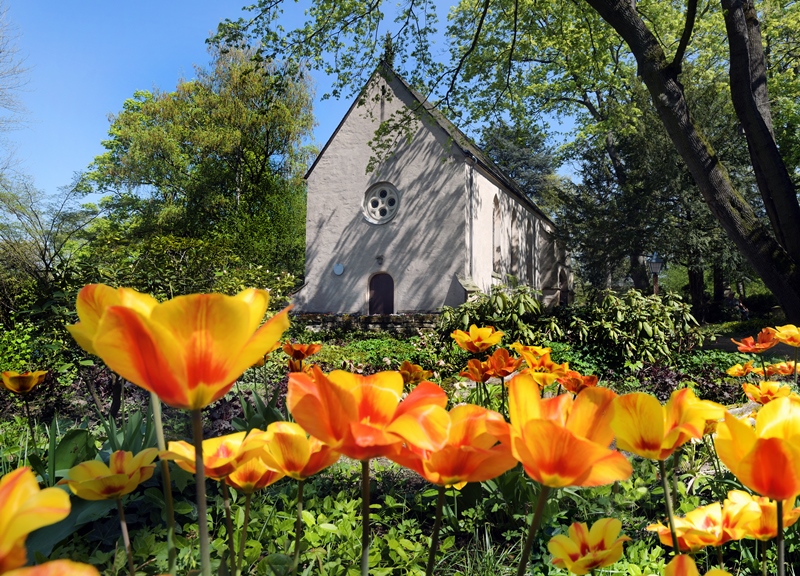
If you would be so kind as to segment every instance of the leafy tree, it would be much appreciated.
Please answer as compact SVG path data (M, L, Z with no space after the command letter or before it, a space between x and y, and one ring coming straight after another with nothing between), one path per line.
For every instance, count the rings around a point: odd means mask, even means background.
M643 83L674 148L678 151L710 211L777 298L792 321L800 321L800 210L796 188L797 168L793 148L798 116L795 40L800 6L791 2L758 6L750 0L721 0L720 5L698 0L688 0L686 6L655 0L587 0L573 3L511 0L464 0L451 12L452 62L447 68L432 61L427 40L435 22L434 7L430 0L412 0L399 8L397 36L411 39L398 59L401 69L413 55L414 78L447 79L441 98L445 104L464 105L474 112L505 108L520 116L543 101L555 112L582 111L595 121L579 126L604 137L614 170L619 165L615 156L617 138L626 118L636 118L638 109L608 105L614 102L631 103L631 90ZM283 35L275 23L282 3L263 0L256 5L257 16L249 21L227 22L220 28L220 36L241 37L249 33L262 40L264 53L293 49L293 54L306 55L314 65L338 74L337 88L350 84L374 67L382 3L338 3L333 0L315 0L305 27ZM761 197L758 204L748 202L693 112L695 105L688 96L682 75L687 63L709 73L700 85L707 90L729 90L733 111L747 139L751 168ZM720 83L717 71L729 66L729 81ZM767 22L767 40L762 36L759 18ZM720 45L730 49L727 61L720 55ZM763 209L769 223L758 218Z
M545 133L535 125L521 124L510 124L504 120L500 119L484 127L481 136L481 148L493 162L499 166L509 177L516 181L534 203L551 215L559 205L558 196L559 179L555 174L557 161L552 149L547 146Z
M214 52L211 69L198 69L196 79L181 82L173 93L138 91L112 120L105 153L95 159L87 178L99 192L110 193L110 218L105 228L106 237L131 242L170 237L200 240L205 245L222 242L246 263L299 273L303 270L305 211L305 191L302 179L311 151L302 141L311 134L313 123L311 108L312 97L306 74L297 65L253 60L249 50L228 47Z

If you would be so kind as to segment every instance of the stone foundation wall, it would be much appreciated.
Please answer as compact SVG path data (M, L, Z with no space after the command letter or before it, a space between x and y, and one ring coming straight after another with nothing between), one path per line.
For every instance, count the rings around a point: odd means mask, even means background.
M342 329L348 329L377 332L381 331L409 335L415 335L420 331L434 331L438 326L440 315L435 313L423 314L400 314L363 316L348 314L301 314L292 315L293 320L306 325L307 329L314 332Z

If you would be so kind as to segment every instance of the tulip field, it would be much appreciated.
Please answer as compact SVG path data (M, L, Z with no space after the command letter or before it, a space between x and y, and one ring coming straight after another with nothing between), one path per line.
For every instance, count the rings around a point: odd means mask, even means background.
M788 574L800 565L800 540L793 526L800 516L800 402L797 364L800 328L777 322L733 343L739 352L701 351L668 342L692 331L685 319L654 330L647 320L633 319L643 340L624 344L648 352L617 358L590 337L588 324L573 341L551 325L536 332L478 323L407 338L313 333L293 324L289 308L269 314L269 292L250 288L235 295L193 294L161 302L136 290L97 285L83 287L76 300L77 321L66 328L80 349L77 375L65 382L45 369L2 373L7 396L0 424L0 575L199 575L462 576L546 574L703 575ZM657 297L642 298L641 307L665 306Z

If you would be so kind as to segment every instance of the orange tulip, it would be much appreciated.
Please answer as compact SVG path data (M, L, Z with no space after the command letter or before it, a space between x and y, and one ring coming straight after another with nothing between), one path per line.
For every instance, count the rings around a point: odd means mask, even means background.
M743 389L747 397L752 401L763 405L777 398L784 397L788 397L791 393L791 387L782 385L778 382L770 381L761 381L758 385L747 383L743 384Z
M766 541L775 538L777 534L777 503L765 497L752 495L747 492L739 490L733 490L728 493L728 497L725 502L726 507L730 501L742 505L755 505L758 515L747 524L747 536ZM794 499L783 501L783 527L787 528L793 525L800 517L800 508L794 508Z
M593 375L583 376L577 372L569 370L566 375L557 379L557 382L562 385L565 389L574 394L578 394L583 390L590 387L595 387L598 382L598 377Z
M5 388L16 394L27 394L36 386L43 382L48 372L49 371L39 371L18 373L13 371L2 372L2 382Z
M251 494L274 483L283 478L285 474L268 466L260 456L263 450L263 446L261 449L254 451L254 457L242 462L237 463L235 468L231 473L224 477L223 481L237 490L247 495Z
M3 576L100 576L98 570L92 565L75 562L68 560L55 560L39 565L23 568L19 568L3 573Z
M42 527L56 523L67 517L71 507L68 494L60 488L48 488L41 490L32 472L25 466L0 477L0 574L25 565L27 561L25 543L28 534Z
M747 375L755 370L753 366L752 361L749 361L743 365L737 364L727 369L726 372L729 376L738 377L742 377Z
M554 536L548 543L548 549L553 556L552 562L556 567L563 568L576 575L581 576L593 571L598 568L609 566L617 562L623 555L623 543L631 539L626 536L618 536L622 526L619 520L611 518L603 518L596 521L590 530L585 523L574 522L569 528L569 536L561 534Z
M269 467L279 471L283 474L297 480L304 480L333 464L339 459L340 454L318 440L307 435L299 424L287 422L274 422L268 426L264 438L266 442L262 450L258 452L259 457Z
M470 359L467 364L467 369L460 372L459 375L475 382L486 382L493 377L491 367L488 362L482 362L477 359Z
M487 429L487 421L505 422L499 413L474 405L467 404L454 407L448 414L449 424L445 443L440 449L418 453L405 449L398 454L391 456L394 461L416 472L433 484L460 489L468 482L478 482L493 479L516 465L516 460L507 445L498 444L497 440Z
M795 362L791 361L787 361L768 365L766 368L767 376L771 376L780 375L787 376L795 374Z
M706 422L720 419L725 412L724 407L712 402L699 400L691 389L687 388L673 392L666 406L662 406L655 397L642 393L633 393L618 397L614 403L613 409L614 413L611 425L617 437L617 448L630 452L649 459L664 460L679 447L691 439L702 437L706 426Z
M800 435L800 402L791 398L778 398L763 406L757 414L755 429L728 413L724 414L726 420L718 425L715 445L719 458L744 485L757 493L775 500L789 500L800 494L800 448L797 444L797 439Z
M485 363L488 365L488 370L491 377L503 378L517 371L522 362L522 358L512 358L507 350L499 347L492 355L488 357Z
M263 446L266 442L265 432L253 430L248 433L240 432L203 440L202 447L205 476L212 479L220 480L232 472L240 465L254 456L254 452ZM192 474L196 473L195 462L195 447L184 441L172 441L168 443L167 450L160 454L161 460L174 460L178 466Z
M496 330L492 327L482 327L480 328L473 324L469 327L469 332L465 332L460 330L456 330L450 335L462 349L476 354L484 351L498 344L501 340L504 333Z
M685 555L677 555L666 565L664 572L664 576L700 576L695 562L691 556ZM729 572L718 568L714 568L705 573L705 576L732 576Z
M589 388L574 399L571 394L564 394L554 398L541 399L539 389L532 375L523 373L509 383L509 409L510 423L491 421L487 423L489 432L508 445L529 476L541 484L555 488L569 486L597 486L628 478L632 472L631 465L622 454L608 448L614 436L610 426L611 405L616 395L613 391L603 388Z
M271 348L289 324L287 308L259 327L267 309L270 294L264 290L248 289L234 296L218 294L197 294L178 297L160 304L150 297L128 289L116 290L104 285L90 285L82 289L78 296L77 308L80 322L67 328L84 349L99 356L113 370L131 382L158 395L164 403L176 408L198 410L224 396L239 376Z
M58 484L67 484L73 494L85 500L98 500L117 499L132 492L138 485L152 477L155 466L152 462L158 454L158 450L154 447L140 452L135 456L130 452L119 450L110 455L108 465L98 460L87 461L72 467L67 473L67 477Z
M783 343L793 347L800 347L800 330L797 326L790 324L776 327L772 329L775 339Z
M509 346L521 356L523 356L523 352L529 356L536 357L551 353L552 349L548 347L531 346L527 346L523 345L519 342L515 342Z
M425 370L419 365L414 364L408 361L404 361L398 369L403 379L404 384L407 386L414 386L426 380L432 376L433 372Z
M307 358L317 353L321 350L321 344L302 344L286 342L282 348L285 354L289 356L289 361L288 363L290 372L302 372L304 365L303 361Z
M435 450L442 446L446 438L447 414L444 408L447 402L446 392L431 382L422 382L400 403L404 382L398 372L381 372L367 377L336 370L327 376L316 366L308 373L290 373L287 397L287 405L295 420L310 434L340 453L357 460L364 460L396 453L403 441L422 450Z
M696 551L707 546L719 546L731 540L738 540L750 536L749 527L750 523L758 518L761 513L758 505L751 500L739 500L726 500L724 507L717 502L705 506L699 507L682 517L675 517L675 529L678 540L678 544L681 551ZM658 523L647 526L647 530L657 532L662 543L667 546L673 546L669 527Z
M765 328L757 335L757 341L752 337L746 337L741 342L731 339L732 342L738 346L738 350L743 353L754 353L759 354L775 346L779 341L775 336L775 332L773 329Z

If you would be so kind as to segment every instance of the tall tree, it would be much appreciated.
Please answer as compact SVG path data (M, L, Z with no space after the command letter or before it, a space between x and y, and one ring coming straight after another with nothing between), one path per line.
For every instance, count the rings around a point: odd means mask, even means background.
M295 64L255 61L251 51L228 47L214 51L211 69L198 69L196 79L180 82L174 92L137 92L112 120L105 153L95 159L86 178L101 192L111 194L112 231L141 239L167 235L176 237L213 240L227 244L246 261L293 272L301 271L304 253L305 192L302 179L311 151L304 143L313 126L311 91L304 71Z
M800 320L800 210L795 183L796 172L791 149L786 150L787 162L778 143L792 143L791 126L796 126L797 102L785 88L795 86L790 78L798 63L793 48L799 6L792 2L766 6L760 13L753 0L721 0L720 4L698 0L687 0L687 6L661 1L589 0L570 2L519 0L463 0L451 14L454 43L452 64L446 67L430 65L428 77L435 81L445 76L444 102L459 102L457 88L464 74L467 78L466 98L489 107L525 111L528 96L595 109L598 117L605 122L605 104L626 95L632 85L643 82L669 138L685 163L704 201L731 239L776 296L792 322ZM254 8L258 14L249 30L264 42L264 51L293 48L297 54L312 56L321 67L334 61L329 70L338 72L339 85L346 85L375 61L377 33L350 44L345 41L358 33L356 21L370 33L376 32L382 19L381 2L340 4L330 0L315 0L307 26L283 36L274 24L281 3L262 0ZM727 64L729 72L728 86L735 115L747 139L750 161L760 195L759 206L747 202L697 120L681 78L686 61L711 70ZM426 37L431 27L431 0L412 0L402 6L398 19L401 33ZM242 20L222 26L221 35L242 35L249 31ZM762 36L759 17L777 24L769 30L768 43ZM613 155L615 133L600 124L594 130L606 130L609 153ZM773 122L773 109L768 86L773 90L779 122ZM727 63L719 55L720 41L729 48ZM724 85L708 83L707 90L725 89ZM424 39L414 43L414 50L427 47ZM761 208L767 213L768 224L758 218ZM420 55L416 68L431 62ZM330 62L321 55L326 49L330 52ZM531 73L540 80L532 83Z

